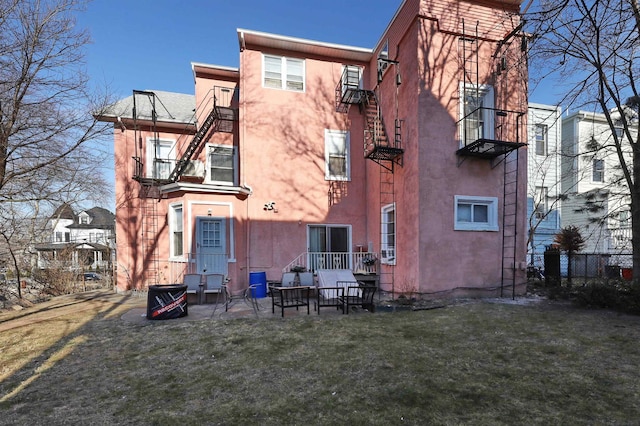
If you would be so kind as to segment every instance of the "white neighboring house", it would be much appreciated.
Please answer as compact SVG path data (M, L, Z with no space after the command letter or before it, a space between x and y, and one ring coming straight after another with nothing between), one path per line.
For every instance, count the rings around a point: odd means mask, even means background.
M115 215L107 210L102 208L96 207L83 211L75 215L72 208L65 203L55 211L54 215L47 221L48 241L36 245L38 268L45 269L54 264L66 264L72 268L98 270L105 270L109 268L111 261L115 255Z
M574 225L578 227L586 243L582 253L607 253L611 254L631 252L631 232L630 201L627 187L621 179L620 163L613 145L613 136L604 114L583 111L579 111L562 118L562 190L568 197L562 205L562 226Z
M561 228L560 215L561 202L559 198L561 191L560 181L561 161L560 155L562 116L560 107L533 103L528 104L528 163L527 196L527 222L528 234L534 236L530 239L527 249L529 263L538 266L542 266L543 260L543 254L547 246L553 244L554 238Z

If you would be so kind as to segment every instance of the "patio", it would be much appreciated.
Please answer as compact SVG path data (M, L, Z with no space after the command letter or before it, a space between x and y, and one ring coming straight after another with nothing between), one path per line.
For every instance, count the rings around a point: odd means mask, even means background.
M147 292L139 292L136 297L139 301L131 310L122 315L122 320L139 323L158 323L206 320L224 320L244 318L256 318L260 319L275 318L289 318L301 316L307 316L307 307L296 309L285 309L283 313L277 306L272 314L272 300L270 296L254 299L257 308L255 312L251 305L251 300L234 296L226 312L224 303L188 304L188 315L179 318L164 320L147 320ZM323 308L319 316L315 306L317 300L315 295L309 297L310 307L308 317L343 316L342 310L335 308ZM352 309L349 315L362 313L369 314L369 312L362 309ZM312 294L315 289L311 288Z

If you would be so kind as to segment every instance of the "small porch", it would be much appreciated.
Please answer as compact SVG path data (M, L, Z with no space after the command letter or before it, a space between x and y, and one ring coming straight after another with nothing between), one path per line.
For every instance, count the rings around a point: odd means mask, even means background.
M282 268L282 273L293 271L306 271L315 273L319 269L350 269L358 279L368 276L378 276L379 255L375 252L303 252ZM182 258L169 260L164 265L160 265L160 270L157 283L164 284L180 283L184 274L211 274L216 273L228 276L228 264L229 256L225 254L210 254L186 253Z
M374 252L303 252L282 269L282 273L298 270L303 270L315 273L320 269L347 269L352 271L354 275L378 275L378 254Z

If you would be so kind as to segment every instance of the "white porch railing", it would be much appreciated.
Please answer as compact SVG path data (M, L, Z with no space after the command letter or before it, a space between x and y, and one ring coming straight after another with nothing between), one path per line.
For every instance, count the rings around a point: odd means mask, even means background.
M282 269L284 273L296 268L303 268L308 271L314 272L320 269L349 269L356 273L373 274L377 274L378 257L377 253L373 252L306 252L301 254Z
M619 228L610 230L611 234L611 239L610 248L616 250L624 250L631 251L631 227L627 228Z

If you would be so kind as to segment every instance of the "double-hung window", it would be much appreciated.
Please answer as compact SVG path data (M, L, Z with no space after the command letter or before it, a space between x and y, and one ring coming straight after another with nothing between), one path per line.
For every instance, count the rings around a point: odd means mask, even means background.
M594 159L592 165L593 170L592 177L592 181L595 182L604 182L604 160L600 159Z
M217 183L229 185L234 185L236 181L236 166L235 148L232 146L212 146L209 150L210 176L210 180Z
M492 197L460 196L456 195L454 208L455 212L455 222L454 229L465 231L498 231L498 217L497 213L498 203L498 198Z
M157 179L168 179L175 165L175 148L174 150L175 140L149 138L147 141L147 176Z
M395 226L396 221L395 214L395 204L389 204L381 208L381 263L390 264L395 264L396 260L395 251L396 246L395 235L396 237Z
M183 256L184 252L183 247L183 207L181 204L171 205L170 212L170 241L171 257L178 257Z
M548 126L541 124L535 124L535 145L536 155L540 155L543 156L547 154L548 136Z
M349 141L350 139L348 131L342 131L325 129L325 180L340 180L345 181L350 180L350 153Z
M305 79L305 61L302 59L271 55L263 55L263 83L264 87L295 91L304 91Z

